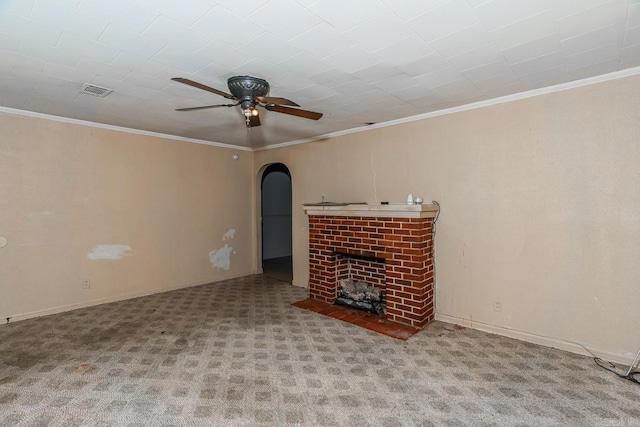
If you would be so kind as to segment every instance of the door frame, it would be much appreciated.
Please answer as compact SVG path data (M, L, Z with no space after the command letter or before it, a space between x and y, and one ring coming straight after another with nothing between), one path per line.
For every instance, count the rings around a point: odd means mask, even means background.
M262 183L266 170L271 166L279 164L283 166L288 172L291 183L291 189L292 205L293 203L293 177L289 168L284 162L271 162L260 167L256 175L255 190L255 228L256 244L254 252L255 254L255 270L258 275L263 273L262 265L263 257L263 244L262 199ZM291 237L291 244L292 260L295 253L294 241L293 210L292 208ZM292 271L295 277L295 267L293 262L292 265Z

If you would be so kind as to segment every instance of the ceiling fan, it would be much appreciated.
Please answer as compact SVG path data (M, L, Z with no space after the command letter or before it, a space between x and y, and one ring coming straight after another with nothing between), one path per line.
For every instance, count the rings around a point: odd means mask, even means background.
M285 98L266 96L270 88L268 82L260 78L249 76L235 76L229 78L227 82L230 94L194 81L184 78L176 77L171 80L211 92L233 101L235 103L203 106L176 109L176 111L189 111L212 108L240 106L245 119L245 124L249 130L253 127L260 126L259 113L257 107L261 107L267 110L315 120L320 119L323 114L292 107L299 107L299 105L292 101Z

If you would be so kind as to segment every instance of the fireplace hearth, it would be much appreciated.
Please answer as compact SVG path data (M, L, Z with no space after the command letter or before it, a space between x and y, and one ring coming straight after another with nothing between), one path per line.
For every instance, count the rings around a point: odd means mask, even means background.
M333 304L339 296L341 280L348 279L381 289L386 307L387 320L419 328L424 326L433 319L434 294L433 290L434 272L432 231L434 218L438 208L434 205L358 205L341 206L304 206L309 219L309 298Z

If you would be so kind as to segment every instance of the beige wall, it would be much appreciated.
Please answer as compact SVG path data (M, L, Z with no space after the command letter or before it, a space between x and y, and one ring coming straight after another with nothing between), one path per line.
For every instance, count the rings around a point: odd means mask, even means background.
M10 242L0 250L0 319L16 319L254 273L259 240L257 229L259 198L255 195L259 172L268 162L284 162L291 170L293 190L294 284L308 285L307 222L301 204L325 199L336 201L402 202L409 192L442 205L437 237L437 312L440 319L579 351L578 342L612 359L630 360L640 343L636 296L639 284L640 194L639 142L640 77L628 78L317 142L253 153L242 151L238 161L231 160L234 150L4 113L0 115L0 234ZM97 245L126 245L132 248L120 259L88 259ZM214 267L208 254L227 247L230 266L226 270L223 255ZM493 311L493 301L502 300L502 312ZM84 278L91 279L91 289L81 289Z
M441 319L581 352L577 342L616 360L630 360L640 344L640 314L636 301L640 284L640 166L640 120L640 78L633 77L531 98L312 143L256 152L255 171L271 162L282 162L291 168L294 212L294 283L306 287L308 279L307 222L301 203L319 201L324 194L329 201L405 201L408 193L441 203L442 211L437 227L437 314ZM493 301L502 300L502 312L493 311Z
M0 114L0 235L8 238L8 245L0 250L0 319L19 319L61 310L254 273L254 223L252 217L253 166L252 153L243 151L237 161L232 160L234 150L10 114ZM125 245L132 248L119 259L90 259L89 255L99 245ZM210 262L209 252L220 249L214 263ZM91 287L83 290L82 281L90 278Z

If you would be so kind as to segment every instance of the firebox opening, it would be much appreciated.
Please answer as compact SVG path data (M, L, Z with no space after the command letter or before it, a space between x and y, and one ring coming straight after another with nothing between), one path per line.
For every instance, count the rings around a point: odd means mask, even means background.
M337 304L356 308L376 314L385 314L385 284L386 278L385 259L355 254L336 253L337 282L337 296L334 303Z

